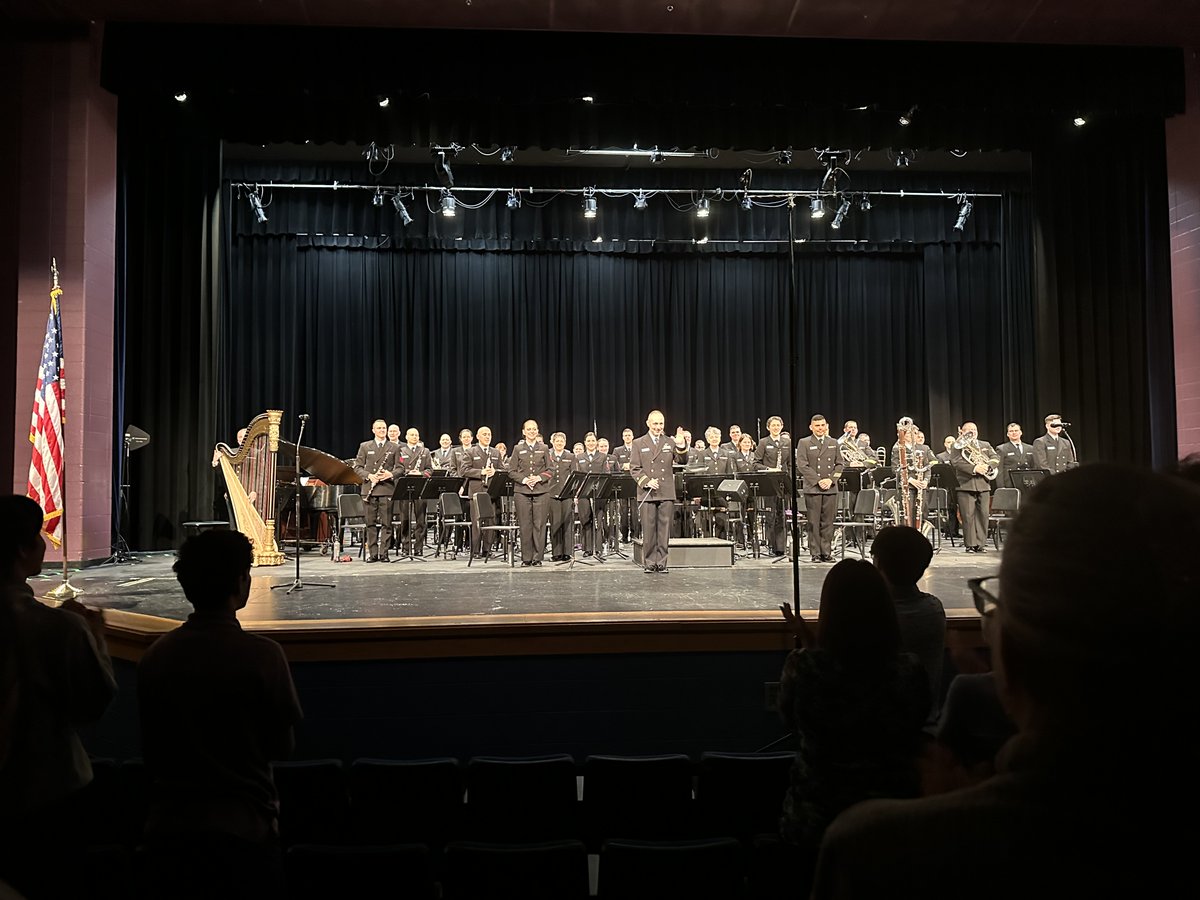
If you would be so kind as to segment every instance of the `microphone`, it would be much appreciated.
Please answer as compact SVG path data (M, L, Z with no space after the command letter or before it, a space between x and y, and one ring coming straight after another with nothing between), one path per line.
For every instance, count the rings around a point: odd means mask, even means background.
M1061 427L1071 427L1073 423L1062 421L1056 421L1051 423L1052 426Z

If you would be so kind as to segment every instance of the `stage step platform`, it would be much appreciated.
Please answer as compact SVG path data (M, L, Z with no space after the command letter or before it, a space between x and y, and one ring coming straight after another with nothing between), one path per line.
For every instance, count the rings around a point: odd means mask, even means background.
M669 544L668 564L671 569L680 568L728 567L734 566L735 551L733 542L715 538L679 538L671 537ZM643 566L643 541L638 538L633 540L633 561L639 566Z

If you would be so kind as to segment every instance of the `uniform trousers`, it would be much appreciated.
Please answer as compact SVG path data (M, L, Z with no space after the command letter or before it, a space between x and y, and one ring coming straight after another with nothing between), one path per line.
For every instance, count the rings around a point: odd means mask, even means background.
M675 505L673 501L648 499L641 504L641 520L643 543L643 566L648 569L667 566L668 547Z
M573 526L574 522L573 503L572 499L556 500L551 497L548 501L552 557L560 557L572 555L574 548L574 533Z
M391 545L391 516L392 498L388 496L371 496L364 499L365 542L368 560L386 555Z
M804 496L807 512L810 554L814 557L830 557L832 553L832 545L837 498L837 494L806 494Z
M990 492L958 488L957 497L962 526L964 544L968 547L982 547L986 542L990 504Z
M520 532L522 562L541 562L544 555L550 498L545 492L536 494L513 493L513 499L516 509L516 517Z

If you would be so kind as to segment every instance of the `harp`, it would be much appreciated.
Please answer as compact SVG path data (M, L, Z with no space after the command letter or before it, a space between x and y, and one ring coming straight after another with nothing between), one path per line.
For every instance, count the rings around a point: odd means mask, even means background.
M225 444L217 444L219 463L224 476L238 531L245 535L253 545L253 566L281 565L284 558L277 545L275 535L275 510L276 466L282 410L270 410L253 418L247 427L246 436L239 447L234 449Z

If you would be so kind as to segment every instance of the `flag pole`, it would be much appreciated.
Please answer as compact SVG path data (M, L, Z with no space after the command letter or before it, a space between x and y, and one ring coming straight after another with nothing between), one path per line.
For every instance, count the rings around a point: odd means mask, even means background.
M60 488L62 499L61 510L62 532L62 581L60 585L46 594L47 597L61 601L71 599L83 593L83 590L75 587L70 583L68 568L68 537L65 435L65 387L60 378L61 370L57 364L55 370L55 378L59 383L64 405L60 413L63 424L63 476L60 482ZM59 283L56 259L52 258L51 268L53 284L50 296L52 303L56 308L62 293Z

